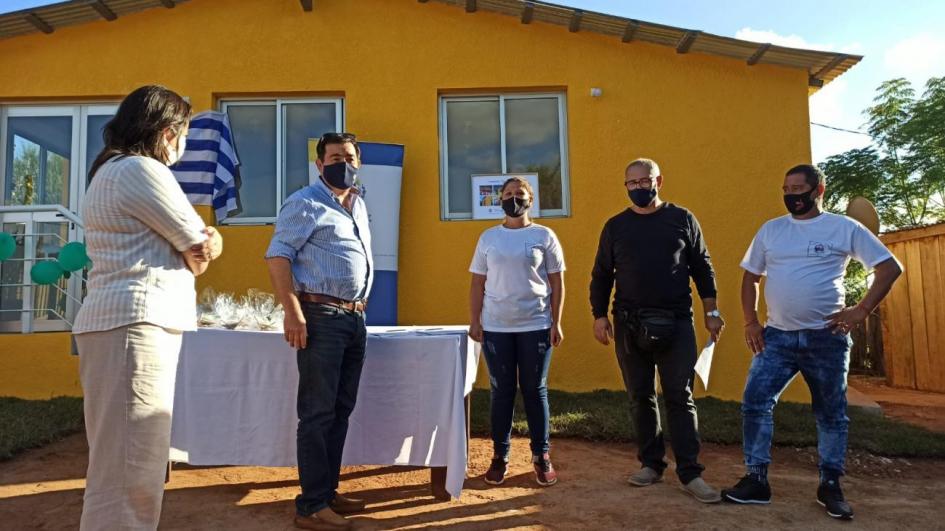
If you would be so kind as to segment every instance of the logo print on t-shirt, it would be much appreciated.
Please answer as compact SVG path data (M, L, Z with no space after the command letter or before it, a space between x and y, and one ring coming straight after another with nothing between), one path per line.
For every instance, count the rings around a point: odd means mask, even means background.
M826 257L829 253L830 248L829 244L814 241L810 241L808 248L808 257Z

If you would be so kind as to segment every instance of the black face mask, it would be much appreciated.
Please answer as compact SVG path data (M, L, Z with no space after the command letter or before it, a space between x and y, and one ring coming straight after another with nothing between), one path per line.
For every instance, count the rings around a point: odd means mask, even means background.
M647 208L653 201L657 194L657 190L654 188L636 188L632 190L628 190L629 199L639 208Z
M530 206L529 202L521 198L516 197L512 197L507 199L503 199L501 205L503 210L509 217L518 218L525 214L525 213Z
M811 193L817 190L813 188L811 191L795 194L784 194L783 199L788 212L794 215L803 215L809 212L815 205L815 198L811 198ZM799 208L797 204L799 202L803 204Z
M357 177L357 168L345 162L339 162L332 164L323 166L322 175L326 183L330 186L337 189L347 189L353 186Z

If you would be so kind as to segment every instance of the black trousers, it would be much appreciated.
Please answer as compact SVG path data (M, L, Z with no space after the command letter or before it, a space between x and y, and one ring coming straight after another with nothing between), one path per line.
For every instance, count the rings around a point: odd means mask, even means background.
M671 345L662 352L648 352L637 348L628 325L617 316L614 323L616 354L630 401L632 419L637 436L639 449L638 457L642 465L661 472L666 469L664 439L660 421L655 383L655 377L658 370L663 395L667 410L672 449L677 463L677 474L681 482L685 484L700 476L704 468L698 461L701 443L698 431L698 420L692 392L694 377L694 367L697 358L695 332L691 318L677 319L675 334Z

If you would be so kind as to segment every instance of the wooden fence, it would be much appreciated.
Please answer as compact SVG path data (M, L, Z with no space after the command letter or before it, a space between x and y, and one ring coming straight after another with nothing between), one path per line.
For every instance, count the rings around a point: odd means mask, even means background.
M884 234L881 238L904 266L905 271L881 306L884 359L887 381L890 385L927 391L945 392L945 223Z

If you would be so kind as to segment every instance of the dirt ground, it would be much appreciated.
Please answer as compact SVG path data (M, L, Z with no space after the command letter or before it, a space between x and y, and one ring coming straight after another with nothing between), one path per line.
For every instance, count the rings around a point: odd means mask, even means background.
M816 453L810 449L776 448L771 475L775 501L769 506L702 505L680 490L677 479L669 473L663 483L643 489L628 486L624 479L635 467L633 445L553 440L553 454L560 478L559 485L542 489L533 482L526 439L514 439L511 475L502 487L488 487L480 480L491 458L491 444L483 438L472 439L469 476L461 499L442 503L429 496L428 470L385 467L356 467L343 470L341 491L368 500L367 512L354 518L358 529L620 529L810 529L814 528L945 529L945 510L940 499L945 487L945 460L887 459L853 451L848 457L850 471L845 481L847 495L857 514L853 524L831 521L814 501L816 485ZM183 468L175 471L165 496L161 529L227 530L292 529L293 499L297 491L295 468L230 467ZM87 447L82 433L44 448L27 452L0 466L0 529L75 529L80 517ZM708 482L727 487L741 475L741 453L737 446L706 445L702 454Z
M945 433L945 394L925 392L907 389L894 388L886 385L884 378L878 378L855 376L850 378L849 384L878 403L881 407L885 416L920 426L930 430Z

